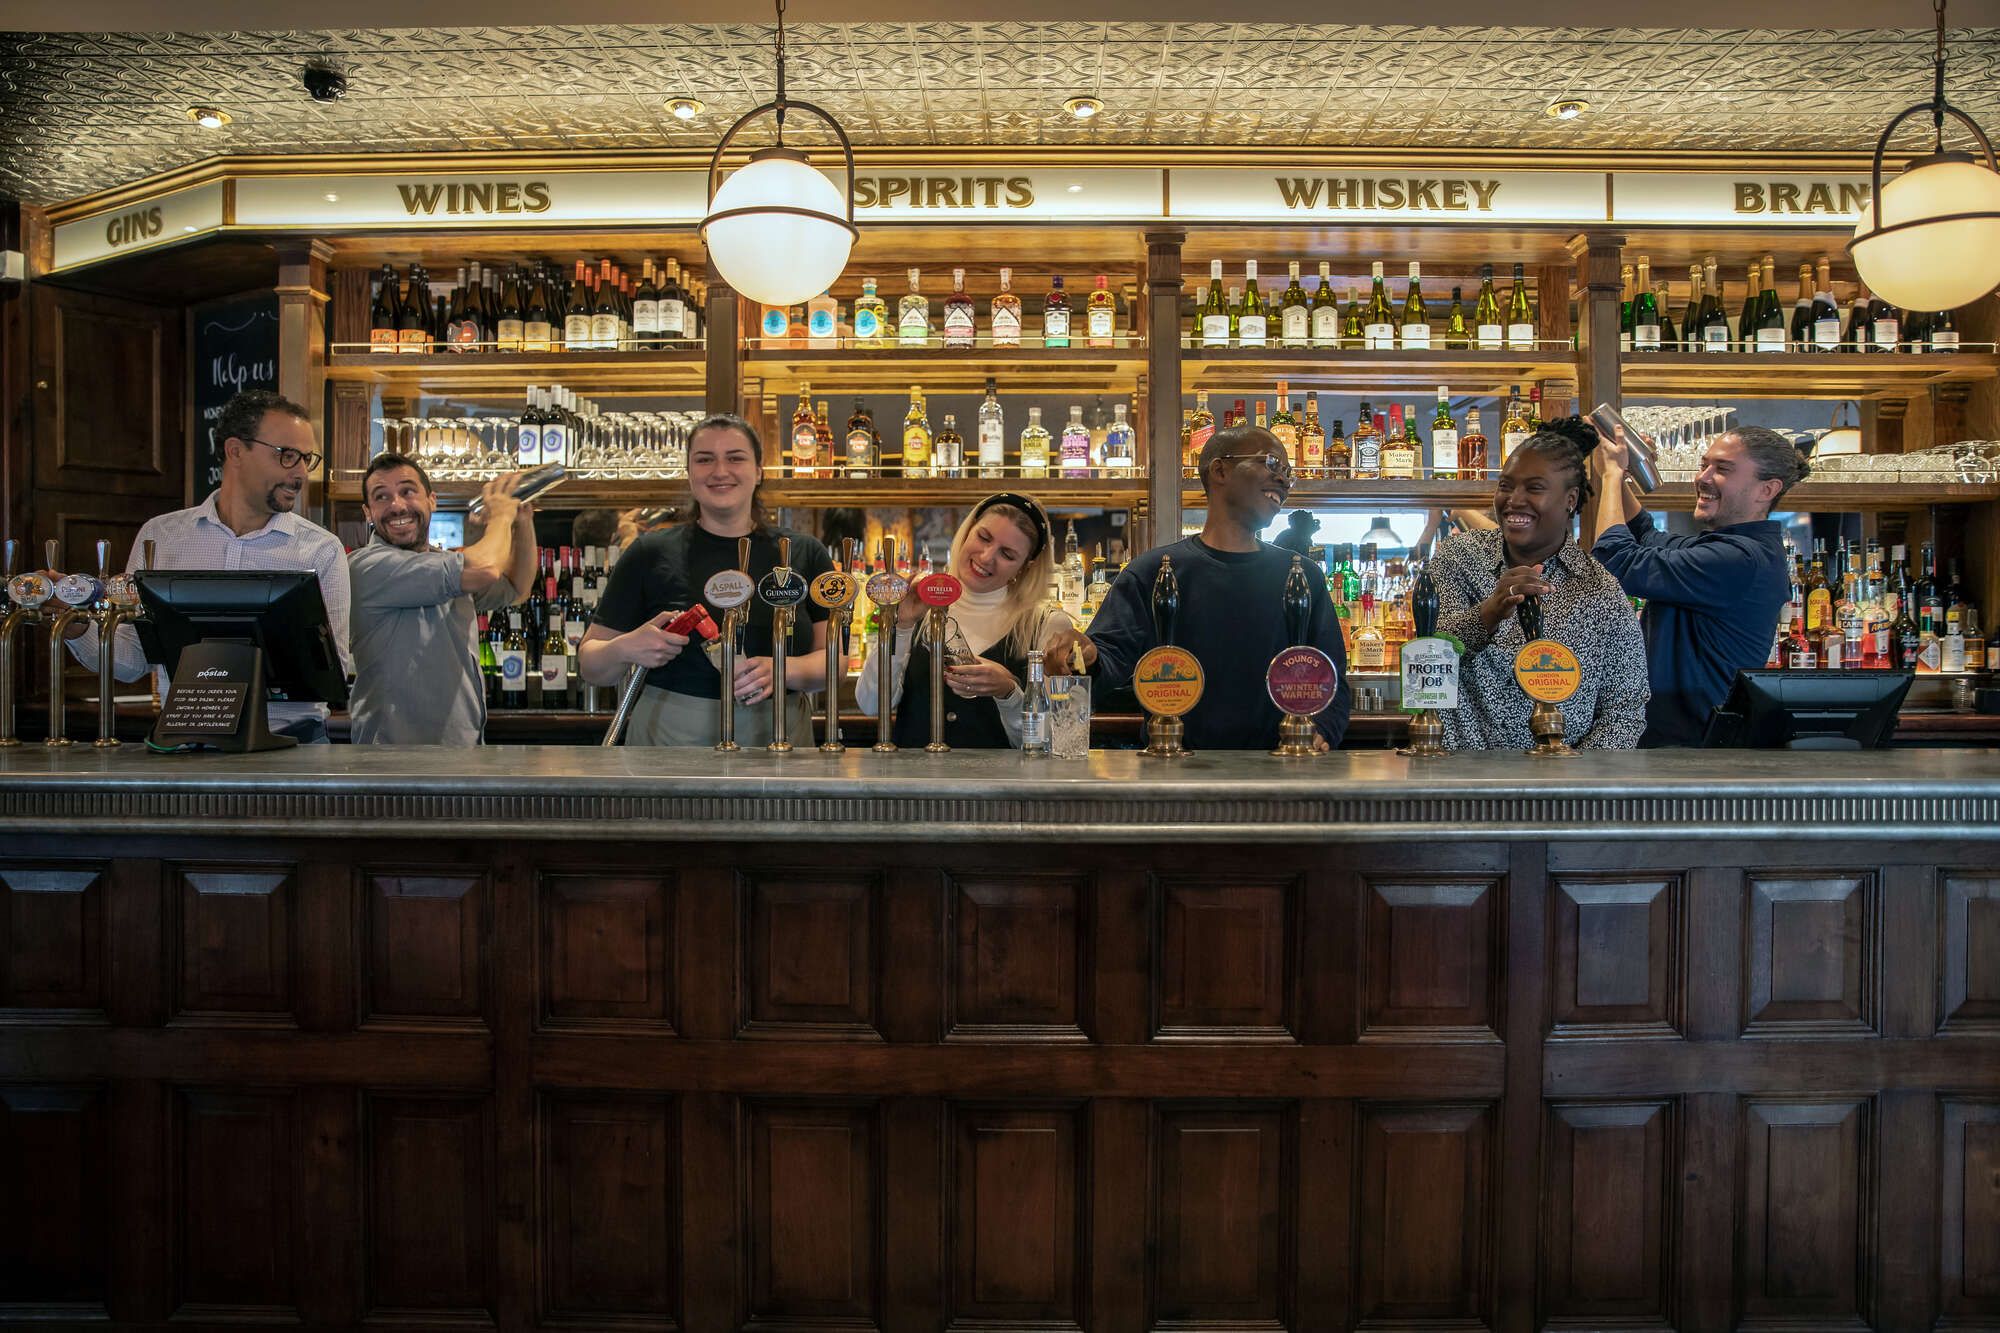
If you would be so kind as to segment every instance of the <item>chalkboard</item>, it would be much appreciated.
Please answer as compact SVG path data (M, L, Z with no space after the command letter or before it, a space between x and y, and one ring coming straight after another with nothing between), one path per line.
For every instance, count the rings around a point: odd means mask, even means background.
M192 389L194 436L192 443L192 501L198 503L219 488L223 462L222 441L214 436L214 426L227 402L242 389L277 389L279 319L277 295L267 291L195 308L193 324Z

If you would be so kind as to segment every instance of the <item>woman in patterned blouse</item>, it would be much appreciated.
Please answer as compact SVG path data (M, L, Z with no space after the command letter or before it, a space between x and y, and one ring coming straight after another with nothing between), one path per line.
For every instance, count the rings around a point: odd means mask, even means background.
M1572 533L1578 511L1591 495L1584 458L1597 439L1589 423L1575 417L1547 424L1515 450L1497 480L1492 514L1498 528L1463 532L1441 543L1429 567L1441 603L1437 630L1463 642L1459 708L1442 712L1447 747L1454 749L1529 749L1534 742L1528 727L1532 704L1513 679L1513 661L1526 640L1515 613L1527 595L1539 598L1545 636L1569 647L1579 659L1583 676L1577 693L1563 705L1566 741L1578 748L1634 748L1643 729L1650 686L1639 620L1613 576L1578 546Z

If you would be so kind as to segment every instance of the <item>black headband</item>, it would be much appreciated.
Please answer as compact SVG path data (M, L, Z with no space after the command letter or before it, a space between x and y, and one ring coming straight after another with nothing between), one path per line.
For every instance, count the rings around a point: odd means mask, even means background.
M1033 560L1050 542L1050 528L1049 521L1039 503L1027 496L1017 493L1001 492L988 496L976 506L971 516L975 519L991 509L1001 505L1009 505L1026 512L1035 525L1035 543L1027 558Z

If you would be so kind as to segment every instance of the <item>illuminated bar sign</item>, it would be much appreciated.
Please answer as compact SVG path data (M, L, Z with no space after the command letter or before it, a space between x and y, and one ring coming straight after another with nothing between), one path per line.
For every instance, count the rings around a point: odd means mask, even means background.
M1230 168L1188 168L1170 172L1170 214L1180 220L1264 221L1301 219L1412 222L1601 222L1607 220L1606 178L1603 172L1534 172L1424 169L1416 171L1341 168L1311 172L1280 169Z
M223 224L223 185L211 183L127 205L83 219L56 226L52 239L54 268L66 268L179 241L219 227Z
M705 175L698 171L556 171L497 174L327 175L287 177L246 177L238 181L234 222L237 226L355 228L531 226L646 223L679 224L700 221L705 205Z
M855 180L856 221L887 222L941 220L1157 220L1163 216L1165 170L1150 168L1039 168L1012 170L949 168L886 172L858 169ZM844 185L843 172L827 171L829 179Z
M1865 175L1808 175L1756 173L1655 173L1633 172L1613 175L1613 221L1652 224L1854 224L1869 197L1871 178Z

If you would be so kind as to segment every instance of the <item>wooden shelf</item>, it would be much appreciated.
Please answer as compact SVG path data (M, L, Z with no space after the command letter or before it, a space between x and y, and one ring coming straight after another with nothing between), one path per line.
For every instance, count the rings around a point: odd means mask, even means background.
M1146 350L1141 343L1111 348L983 347L960 351L934 347L745 348L742 374L746 385L759 385L763 393L795 394L802 383L814 385L816 392L834 394L873 389L905 391L914 384L933 394L983 391L987 379L997 380L1001 392L1079 390L1112 391L1135 390L1146 369Z
M530 384L559 384L590 395L612 391L699 394L705 381L705 354L701 347L668 350L590 351L527 354L497 352L393 354L341 350L330 353L326 364L329 382L368 383L406 392L429 391L476 395L487 392L515 401Z
M1807 481L1789 492L1780 507L1786 511L1845 512L1895 511L1941 504L1969 504L2000 500L2000 483L1859 482ZM1493 480L1353 479L1347 480L1302 480L1293 486L1286 508L1305 502L1335 503L1351 508L1489 508L1494 491ZM1665 483L1647 498L1649 509L1681 511L1692 510L1695 498L1692 483ZM1183 504L1194 509L1204 505L1201 492L1183 488Z
M1294 389L1404 390L1430 392L1445 384L1454 395L1503 396L1510 388L1554 380L1575 381L1578 364L1566 348L1542 348L1532 352L1433 350L1427 351L1335 349L1182 349L1183 391L1267 392L1269 384L1281 379Z
M843 507L888 508L968 506L999 490L1022 490L1053 510L1069 508L1132 508L1146 499L1145 477L1111 479L1033 478L883 478L864 481L842 477L802 478L769 476L763 484L764 500L773 507L822 508ZM537 502L538 508L567 510L671 503L688 498L686 479L631 479L581 479L568 481ZM480 491L480 483L463 480L439 480L435 485L442 508L462 506ZM331 483L330 494L335 503L359 503L362 497L358 478L341 478Z
M1992 351L1967 351L1953 354L1850 353L1629 353L1622 356L1621 385L1626 402L1642 396L1701 398L1722 401L1731 399L1900 398L1920 395L1937 383L1986 381L2000 374L2000 355Z

